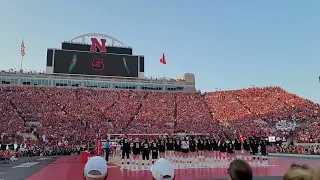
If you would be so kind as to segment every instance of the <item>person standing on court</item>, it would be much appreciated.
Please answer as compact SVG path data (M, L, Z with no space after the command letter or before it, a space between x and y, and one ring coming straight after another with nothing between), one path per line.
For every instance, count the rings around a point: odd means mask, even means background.
M105 146L105 159L108 163L109 161L110 147L110 143L109 140L107 140Z
M131 144L128 138L126 137L128 136L124 136L124 137L120 142L120 143L122 146L122 157L121 162L123 166L124 164L125 156L127 161L128 166L130 164L129 160L130 161L129 157L131 146Z

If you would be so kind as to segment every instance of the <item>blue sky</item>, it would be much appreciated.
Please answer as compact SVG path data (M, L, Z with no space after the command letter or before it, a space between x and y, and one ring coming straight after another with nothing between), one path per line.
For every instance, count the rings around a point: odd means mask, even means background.
M163 71L166 76L176 78L187 72L194 73L196 77L196 87L202 91L212 91L216 88L227 89L236 89L254 86L280 86L289 91L316 102L320 102L320 86L318 79L320 68L320 20L320 1L316 0L300 1L296 0L244 1L233 0L229 1L219 0L186 1L172 0L122 0L114 1L108 0L100 1L68 0L42 1L38 0L26 1L11 0L1 4L0 9L0 69L20 68L20 48L21 40L25 38L26 54L24 64L25 69L44 70L46 61L46 48L59 48L62 41L71 39L82 34L92 32L104 33L115 37L133 48L135 54L145 54L145 70L147 76L162 76ZM166 55L167 65L163 66L159 62L162 52Z

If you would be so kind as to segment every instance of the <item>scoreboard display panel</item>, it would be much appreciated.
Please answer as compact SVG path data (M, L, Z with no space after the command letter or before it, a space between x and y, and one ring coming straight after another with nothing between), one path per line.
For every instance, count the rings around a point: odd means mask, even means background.
M120 54L109 54L103 53L89 52L66 50L53 50L53 73L70 74L96 75L101 76L110 76L133 77L138 77L138 72L139 56Z

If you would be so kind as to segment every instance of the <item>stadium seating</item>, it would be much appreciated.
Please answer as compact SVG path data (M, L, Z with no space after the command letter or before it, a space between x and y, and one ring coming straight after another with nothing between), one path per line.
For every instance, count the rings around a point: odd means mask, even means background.
M140 133L144 134L149 133L147 134L154 133L173 133L174 129L173 128L175 121L175 111L176 105L175 100L177 94L171 93L148 92L150 93L145 93L144 97L142 101L140 110L135 117L128 127L127 133Z
M108 133L172 133L177 132L200 133L212 133L220 135L241 135L245 136L258 135L266 136L271 135L283 136L291 133L298 142L315 142L320 135L319 124L320 106L310 101L289 93L279 87L252 88L229 91L220 91L201 94L158 92L124 91L117 91L71 88L55 88L7 86L9 87L1 87L0 102L1 123L0 134L4 133L12 140L17 134L32 131L36 136L43 137L51 143L66 142L70 145L88 141ZM29 122L41 123L40 127L29 126ZM286 127L290 125L291 131ZM294 128L291 122L295 123Z

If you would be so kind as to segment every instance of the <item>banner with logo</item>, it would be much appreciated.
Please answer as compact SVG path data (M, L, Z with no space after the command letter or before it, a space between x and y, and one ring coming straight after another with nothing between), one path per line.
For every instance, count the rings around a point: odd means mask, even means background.
M102 140L100 139L97 140L96 152L97 156L100 156L101 154L102 144Z

